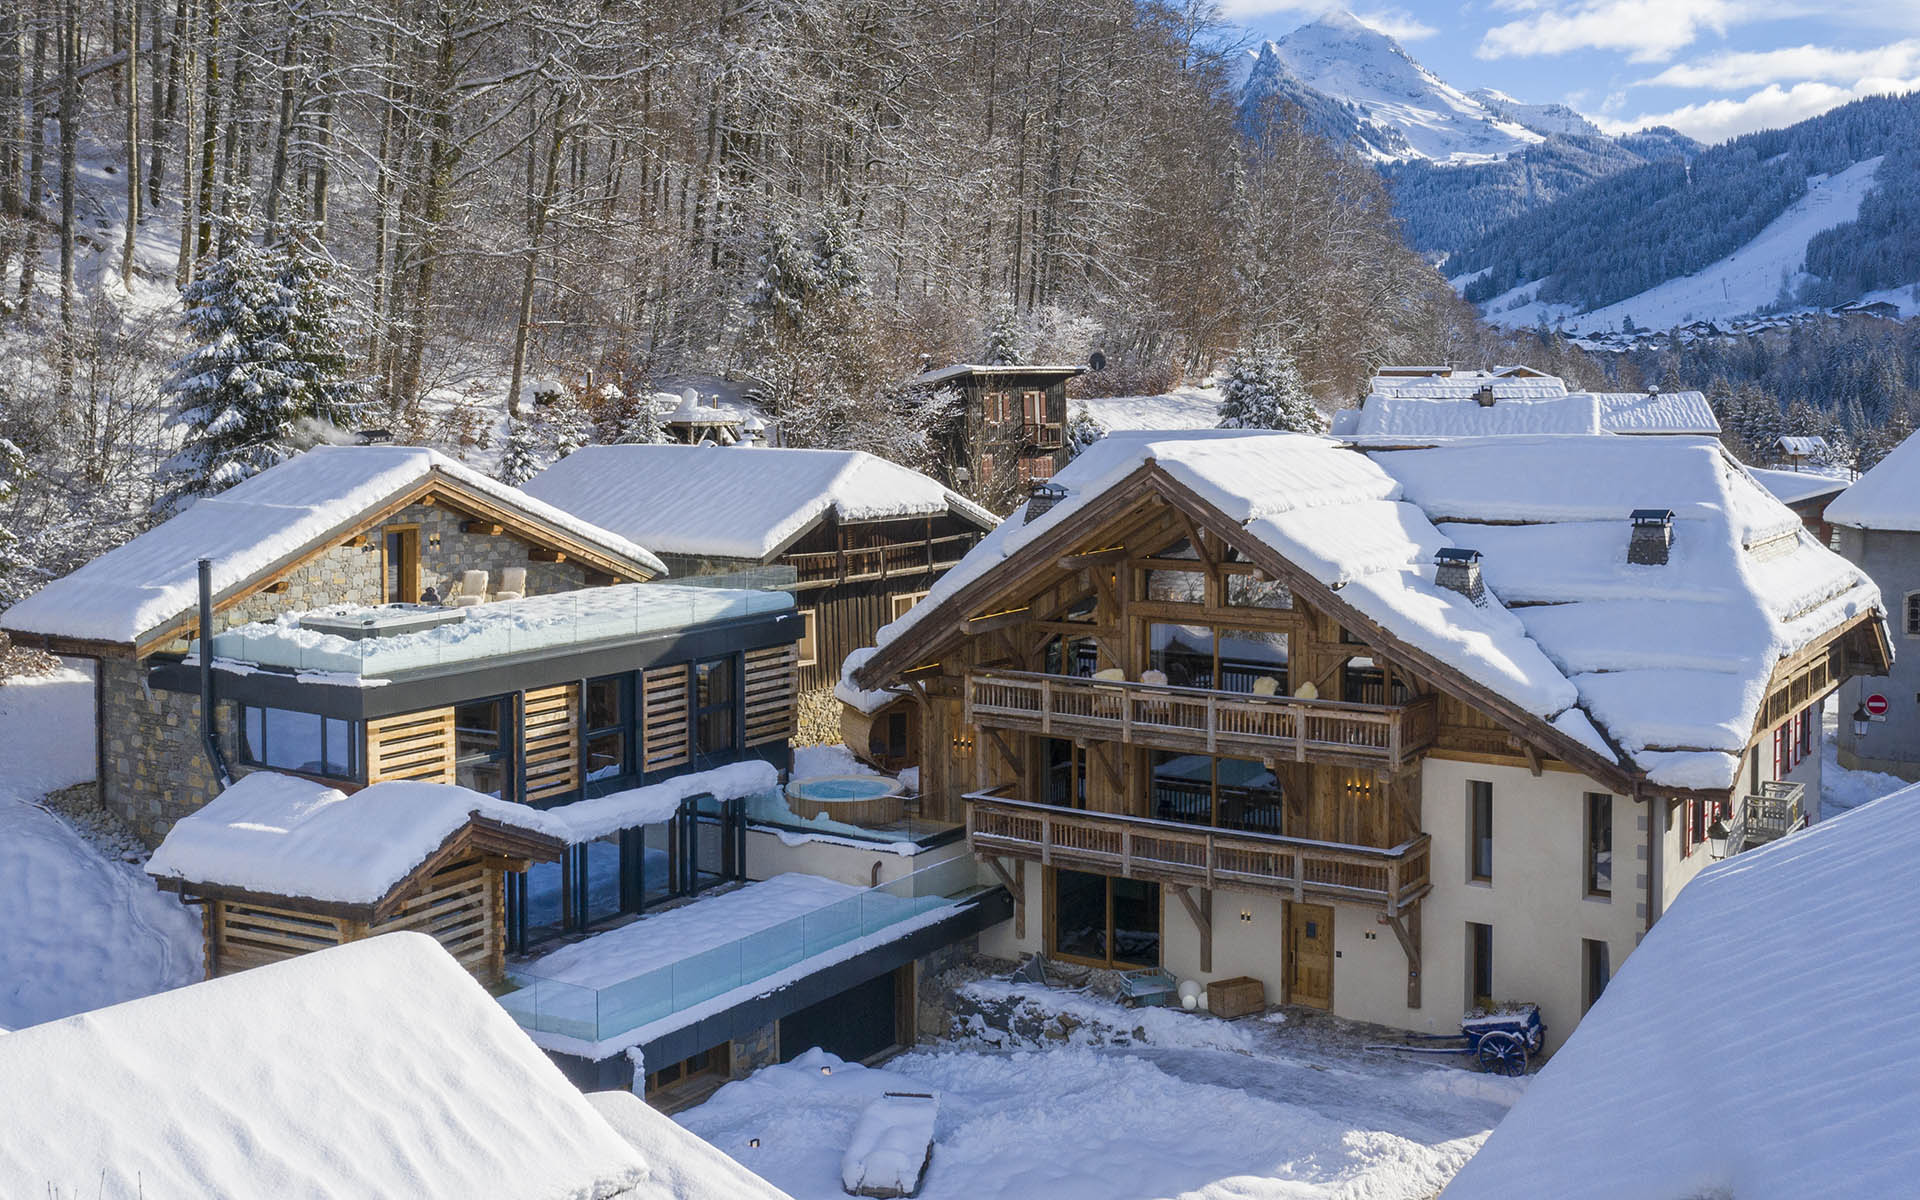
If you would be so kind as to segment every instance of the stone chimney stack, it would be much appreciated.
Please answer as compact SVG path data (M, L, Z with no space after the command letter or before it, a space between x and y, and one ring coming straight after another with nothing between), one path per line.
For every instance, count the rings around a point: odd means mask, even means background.
M1037 481L1031 487L1023 523L1030 523L1042 516L1067 496L1066 488L1048 481Z
M1631 514L1631 535L1628 553L1628 563L1639 565L1667 565L1673 538L1674 513L1669 509L1634 509Z
M1495 390L1491 384L1483 384L1474 392L1474 398L1478 405L1484 408L1491 408L1496 402Z
M1485 606L1484 585L1481 576L1480 563L1482 556L1478 551L1464 548L1446 547L1436 552L1437 573L1436 582L1439 587L1454 591L1464 596L1477 606Z

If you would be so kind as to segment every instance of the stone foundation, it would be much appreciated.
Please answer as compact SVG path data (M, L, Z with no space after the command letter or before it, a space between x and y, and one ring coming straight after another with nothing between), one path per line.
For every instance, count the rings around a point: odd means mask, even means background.
M831 687L798 692L795 705L796 731L790 743L796 748L810 746L841 744L840 715L842 704L833 694Z

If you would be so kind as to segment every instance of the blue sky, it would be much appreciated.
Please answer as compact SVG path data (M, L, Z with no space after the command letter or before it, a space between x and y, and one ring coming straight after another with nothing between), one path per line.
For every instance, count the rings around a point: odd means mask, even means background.
M1665 123L1707 143L1801 120L1863 95L1920 89L1920 0L1854 0L1841 6L1803 0L1486 0L1462 5L1356 2L1349 5L1365 21L1394 35L1414 58L1461 90L1494 87L1527 102L1566 102L1613 132ZM1282 0L1221 0L1226 15L1258 37L1278 37L1329 7L1324 3L1287 3Z

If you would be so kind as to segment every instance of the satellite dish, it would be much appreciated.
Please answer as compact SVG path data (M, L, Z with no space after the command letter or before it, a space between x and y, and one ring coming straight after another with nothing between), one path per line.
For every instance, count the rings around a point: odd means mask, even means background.
M1106 369L1106 357L1103 352L1096 350L1091 355L1089 361L1089 369L1097 373Z

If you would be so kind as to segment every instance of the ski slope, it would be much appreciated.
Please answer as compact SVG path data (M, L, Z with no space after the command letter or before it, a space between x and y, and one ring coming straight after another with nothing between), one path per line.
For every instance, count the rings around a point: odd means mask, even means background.
M1663 283L1625 300L1582 314L1565 304L1544 304L1534 299L1540 281L1523 284L1483 306L1490 322L1514 328L1532 327L1541 321L1575 332L1618 330L1626 319L1643 328L1668 329L1697 320L1722 320L1754 314L1809 278L1803 271L1809 241L1817 234L1856 219L1864 196L1873 188L1881 157L1873 157L1831 176L1811 176L1807 193L1738 250L1692 274Z

